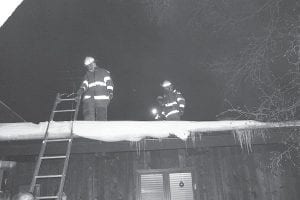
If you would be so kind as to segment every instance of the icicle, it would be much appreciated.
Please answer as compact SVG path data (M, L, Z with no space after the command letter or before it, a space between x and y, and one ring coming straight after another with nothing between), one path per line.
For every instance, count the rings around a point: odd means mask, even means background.
M245 146L246 148L248 153L252 152L252 141L255 136L259 135L265 139L265 132L259 129L243 129L241 130L237 130L233 131L234 139L238 141L242 149L244 149Z
M138 158L140 155L140 142L138 141L130 141L129 145L130 143L130 147L136 146L135 147Z
M140 142L138 141L134 143L136 143L136 145L137 149L136 149L138 157L140 156L140 151L141 147L140 146Z
M191 132L190 135L192 142L194 148L196 145L196 141L198 135L199 137L199 141L201 141L202 137L202 133Z
M244 149L244 145L246 148L248 153L252 152L252 143L253 135L252 130L237 130L233 131L233 132L235 140L239 140L238 141L242 149Z
M196 137L195 133L191 133L190 136L192 141L193 147L195 147L196 141Z

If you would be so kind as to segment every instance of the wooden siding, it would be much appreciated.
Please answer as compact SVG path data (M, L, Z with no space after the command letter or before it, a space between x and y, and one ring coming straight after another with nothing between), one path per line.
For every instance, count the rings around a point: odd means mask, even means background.
M299 188L299 171L288 165L284 166L284 172L279 175L272 174L268 167L270 154L278 146L256 145L252 153L243 152L238 146L232 147L197 148L189 149L160 150L132 152L100 153L82 154L73 154L71 157L65 187L65 191L69 199L76 200L136 200L137 185L136 174L137 170L145 170L181 168L188 168L193 170L193 181L196 187L194 192L196 200L278 200L282 199L289 200L296 200L300 199ZM18 162L17 167L13 170L8 184L14 194L21 188L30 183L32 177L34 164L34 159L23 159ZM59 167L58 163L52 163L47 166L45 170L56 171ZM41 188L41 191L53 192L57 189L50 185L45 188Z

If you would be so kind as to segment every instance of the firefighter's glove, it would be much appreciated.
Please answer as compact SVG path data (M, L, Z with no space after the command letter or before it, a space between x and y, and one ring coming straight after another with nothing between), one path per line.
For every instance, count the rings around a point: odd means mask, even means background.
M109 99L111 100L113 97L113 93L111 93L113 92L109 93Z
M182 115L183 115L184 111L184 109L180 108L179 109L179 114Z
M81 87L77 92L76 94L78 95L75 97L77 101L80 101L81 99L81 97L83 93L83 89Z
M77 96L81 96L83 93L83 89L81 87L77 92Z

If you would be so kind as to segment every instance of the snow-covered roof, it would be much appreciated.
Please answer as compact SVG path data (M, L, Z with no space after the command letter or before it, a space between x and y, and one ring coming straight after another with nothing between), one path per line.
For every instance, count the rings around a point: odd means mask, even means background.
M300 121L276 122L260 122L249 120L241 120L237 121L158 121L76 121L72 123L67 121L57 122L52 121L49 125L49 138L67 138L70 132L73 123L73 129L74 137L80 137L108 142L125 141L138 141L146 137L161 138L165 138L171 135L175 135L182 140L186 140L191 133L199 133L219 131L242 130L271 128L290 127L300 127ZM37 124L26 122L19 123L0 123L0 141L19 140L24 140L43 139L48 122L42 122Z

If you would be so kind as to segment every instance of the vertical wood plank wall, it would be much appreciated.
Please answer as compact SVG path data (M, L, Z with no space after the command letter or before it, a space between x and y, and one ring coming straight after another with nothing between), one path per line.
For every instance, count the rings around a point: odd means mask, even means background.
M106 153L84 154L75 154L71 156L65 187L65 192L70 200L136 200L136 192L135 177L137 169L159 169L180 168L189 167L194 169L193 176L193 180L197 187L195 191L195 199L200 200L296 200L300 200L300 181L299 170L287 165L281 175L274 175L268 167L270 155L272 148L267 146L255 146L253 152L249 154L238 147L224 147L166 150L131 152ZM34 160L18 162L17 166L14 170L9 184L14 194L21 188L25 188L31 181L34 165ZM59 164L52 164L46 167L53 172L59 167ZM48 185L46 190L54 190L56 189Z

